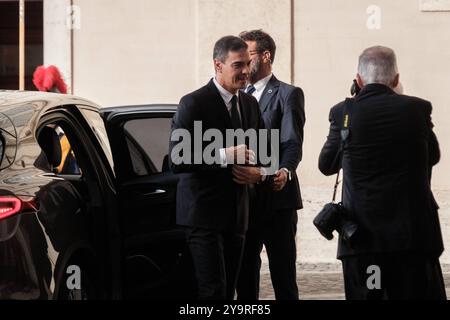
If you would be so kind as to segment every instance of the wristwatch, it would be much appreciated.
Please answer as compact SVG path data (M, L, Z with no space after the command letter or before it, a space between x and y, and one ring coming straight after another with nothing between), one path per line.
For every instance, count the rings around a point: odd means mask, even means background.
M288 177L288 181L291 181L292 179L292 175L291 171L286 168L282 168L279 170L282 170L286 172Z

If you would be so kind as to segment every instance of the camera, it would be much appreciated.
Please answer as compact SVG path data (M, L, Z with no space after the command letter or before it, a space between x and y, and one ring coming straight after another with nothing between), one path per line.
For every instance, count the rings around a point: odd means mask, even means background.
M357 82L356 79L354 79L350 90L352 96L354 96L358 95L361 90L361 88L359 87Z
M313 222L316 227L319 231L326 239L331 240L333 239L333 231L337 231L346 242L353 248L357 234L358 229L358 225L354 221L350 219L348 214L346 210L341 203L327 203L324 207L315 218Z

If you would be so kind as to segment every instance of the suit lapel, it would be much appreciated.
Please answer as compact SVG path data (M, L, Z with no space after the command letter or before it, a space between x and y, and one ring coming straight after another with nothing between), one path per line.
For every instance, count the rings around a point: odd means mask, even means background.
M261 113L264 113L268 107L271 103L272 99L273 99L277 96L280 83L278 79L273 75L269 81L261 96L259 103Z
M211 94L211 108L214 108L214 111L219 113L221 119L225 119L224 120L226 124L226 128L232 128L232 125L230 115L221 95L214 83L212 79L208 84L209 93Z

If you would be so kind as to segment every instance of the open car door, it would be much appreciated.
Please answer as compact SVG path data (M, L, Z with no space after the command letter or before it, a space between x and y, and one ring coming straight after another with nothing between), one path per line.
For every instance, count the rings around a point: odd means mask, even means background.
M149 106L121 107L102 109L101 114L104 120L113 154L119 202L119 219L121 227L123 273L122 277L124 298L177 299L193 297L194 278L183 230L175 224L176 206L176 190L178 178L168 168L168 156L171 127L171 120L176 111L177 105L153 105Z

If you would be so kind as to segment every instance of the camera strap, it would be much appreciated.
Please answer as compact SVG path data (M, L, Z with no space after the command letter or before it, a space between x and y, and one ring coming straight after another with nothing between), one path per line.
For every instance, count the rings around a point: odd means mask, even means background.
M353 108L354 100L353 98L348 98L344 101L343 114L343 120L342 127L340 132L341 138L340 148L338 152L339 161L342 165L342 161L344 149L350 134L349 130L351 117ZM340 173L340 169L337 174L334 189L333 195L332 202L335 203L336 196L338 187L340 182L339 179Z

